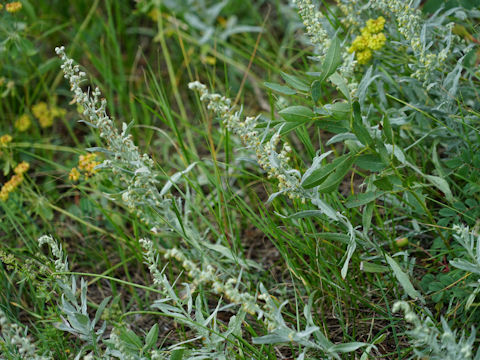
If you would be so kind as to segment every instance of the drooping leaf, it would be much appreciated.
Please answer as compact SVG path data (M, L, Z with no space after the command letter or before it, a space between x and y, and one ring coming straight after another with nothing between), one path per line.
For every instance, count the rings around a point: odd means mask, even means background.
M387 261L393 271L395 276L405 291L411 298L415 300L420 299L423 304L425 302L423 298L419 292L415 289L410 280L408 276L400 267L394 259L387 255L385 255Z

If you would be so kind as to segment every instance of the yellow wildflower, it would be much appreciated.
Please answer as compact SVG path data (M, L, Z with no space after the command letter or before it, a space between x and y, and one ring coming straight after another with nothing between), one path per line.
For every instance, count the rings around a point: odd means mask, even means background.
M87 179L92 176L98 171L94 168L101 163L95 160L97 154L91 153L86 155L80 155L78 163L78 167L72 168L69 174L69 179L73 181L78 181L82 175Z
M348 51L351 53L355 51L361 51L367 48L368 43L370 35L371 34L367 34L365 35L360 35L356 37L352 43L352 44Z
M73 181L78 181L80 177L81 174L80 173L76 167L72 168L69 174L69 179Z
M371 59L373 54L372 52L380 49L386 44L386 37L384 33L379 32L383 30L385 23L385 18L381 16L376 19L370 19L366 21L366 26L361 29L361 35L359 35L353 40L352 44L348 50L351 53L355 52L355 55L359 64L367 64Z
M22 161L24 162L22 162L16 166L14 170L15 174L19 175L23 175L23 173L24 173L28 170L30 166L28 162Z
M0 5L0 10L2 10L3 9L3 5L1 3Z
M42 128L46 128L52 126L54 118L61 117L65 116L66 112L64 109L59 108L55 106L50 106L46 104L48 103L43 102L39 102L32 107L32 111L34 115L38 120Z
M97 154L92 153L85 155L81 155L79 158L78 168L83 171L85 172L85 176L88 178L89 176L93 175L98 171L94 169L97 165L101 164L99 162L95 161L96 155Z
M15 13L21 10L22 6L21 2L19 1L14 1L16 2L12 2L5 5L6 11L11 13Z
M370 36L367 42L368 42L368 48L372 50L378 50L384 46L386 41L386 38L384 34L382 33L377 33L379 34L374 34Z
M34 115L38 120L40 124L41 127L44 128L52 126L54 117L51 111L48 106L45 102L39 102L32 107L32 111Z
M12 137L10 135L6 134L0 137L0 144L3 148L5 146L12 141Z
M23 173L19 174L17 174L12 176L10 180L5 183L2 187L0 191L0 200L5 201L8 199L10 193L12 192L22 183L23 179Z
M65 116L66 114L66 110L55 106L51 108L51 113L54 118L57 117L61 118Z
M381 16L376 19L371 19L367 20L366 25L364 28L364 30L369 32L371 34L375 34L380 32L384 29L385 21L386 23L385 17Z
M149 17L154 21L157 21L160 16L161 16L161 12L157 9L155 8L151 10L147 15Z
M3 186L0 192L0 200L2 201L6 201L8 198L8 194L9 196L8 192L4 191L3 188Z
M369 49L365 49L365 50L358 52L356 52L356 57L359 64L365 64L369 62L372 57L372 51Z
M28 129L31 125L31 123L30 116L27 114L23 114L16 120L14 125L16 129L20 131L21 132L28 130Z

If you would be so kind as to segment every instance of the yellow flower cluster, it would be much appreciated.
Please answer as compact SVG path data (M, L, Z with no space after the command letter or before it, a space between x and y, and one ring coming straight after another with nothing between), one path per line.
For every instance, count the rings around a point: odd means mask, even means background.
M5 183L2 187L0 191L0 200L5 202L8 198L10 193L14 191L22 182L24 178L23 174L30 168L30 164L24 161L16 166L14 170L15 175L12 176L10 180Z
M16 120L14 125L16 129L20 131L21 132L28 130L28 129L31 125L31 120L29 115L27 114L23 114Z
M16 1L14 2L8 3L5 5L6 11L11 13L15 13L21 10L22 9L22 5L20 1Z
M92 154L82 155L79 157L78 168L76 167L72 168L69 174L69 179L73 181L78 181L83 173L83 175L87 179L98 171L94 168L101 163L95 160L97 154L91 153Z
M351 47L347 50L351 53L355 52L356 57L359 64L366 64L372 59L372 51L378 50L384 46L386 41L385 33L381 32L384 28L385 18L381 16L376 19L368 19L365 27L361 29L361 35L358 35L353 41Z
M21 10L22 8L22 3L19 1L14 1L16 2L12 2L5 5L6 11L11 13L15 13Z
M42 128L46 128L52 126L54 118L64 116L67 112L63 109L61 109L54 106L50 106L43 102L39 102L32 107L32 112L39 122Z
M1 147L5 147L6 145L12 141L12 136L10 135L6 134L0 137L0 145Z

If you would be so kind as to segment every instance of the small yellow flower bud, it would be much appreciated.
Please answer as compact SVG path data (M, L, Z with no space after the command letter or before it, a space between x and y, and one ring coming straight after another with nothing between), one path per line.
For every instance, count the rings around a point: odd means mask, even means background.
M80 177L80 173L76 167L75 167L73 168L72 168L69 174L69 179L73 181L78 181Z
M12 141L12 139L11 135L7 134L6 134L0 137L0 144L1 146L5 146Z
M31 123L30 116L27 114L23 114L16 120L14 125L16 129L20 131L21 132L28 130L28 129L31 125Z
M369 62L371 60L372 56L372 51L369 49L365 49L364 51L358 52L356 53L356 57L359 64L365 64Z

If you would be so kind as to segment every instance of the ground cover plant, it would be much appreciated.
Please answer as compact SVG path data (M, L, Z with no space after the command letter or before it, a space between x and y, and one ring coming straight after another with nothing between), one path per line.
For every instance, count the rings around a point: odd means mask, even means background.
M0 359L480 359L479 334L480 253L479 56L477 27L480 9L476 1L337 0L249 1L223 0L54 1L37 3L26 1L0 1L0 237Z

